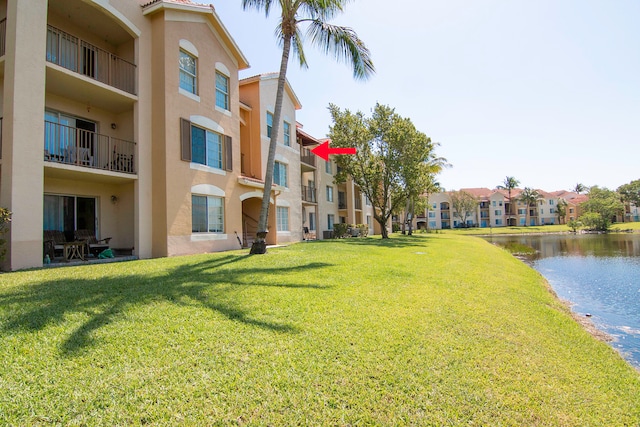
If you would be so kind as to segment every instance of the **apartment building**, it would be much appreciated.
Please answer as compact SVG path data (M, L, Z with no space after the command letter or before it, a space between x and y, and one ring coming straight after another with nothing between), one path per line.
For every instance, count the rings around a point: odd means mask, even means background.
M264 178L274 117L273 118L278 79L278 73L271 73L251 77L240 81L239 90L243 113L241 123L241 176L238 182L240 189L241 211L242 227L242 240L245 247L250 246L256 233L260 213L264 187ZM267 240L267 244L285 243L301 241L303 237L301 186L301 145L298 136L295 112L301 108L301 104L288 82L285 86L285 91L275 157L272 199L270 203L270 210Z
M142 258L220 251L249 246L257 230L274 108L278 74L263 74L240 80L239 73L250 65L212 7L183 0L50 0L39 2L0 0L0 205L13 212L3 269L13 270L43 265L44 230L60 231L69 243L83 230L99 238L111 237L110 247L125 249ZM276 155L267 240L270 244L295 242L322 235L336 222L365 223L372 215L358 189L351 183L339 187L309 149L321 141L305 133L295 117L302 104L287 82ZM328 202L324 188L334 186Z
M426 212L417 215L415 221L415 228L443 229L465 227L478 227L485 228L489 227L518 226L531 226L555 224L577 218L579 204L583 201L581 197L575 193L565 192L556 192L550 193L537 189L540 198L535 205L528 205L520 200L522 189L512 189L510 202L508 190L481 188L467 188L459 190L470 194L476 198L478 207L463 219L454 209L451 199L451 192L443 192L430 195ZM558 204L561 200L567 203L565 218L558 217Z

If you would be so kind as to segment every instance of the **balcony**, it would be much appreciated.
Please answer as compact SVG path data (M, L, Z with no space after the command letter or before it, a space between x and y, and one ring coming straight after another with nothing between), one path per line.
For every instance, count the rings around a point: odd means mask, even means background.
M46 60L73 72L80 74L133 95L136 95L135 81L136 73L136 65L100 48L52 26L48 26L47 30L46 53Z
M7 24L6 18L1 20L0 21L0 57L4 56L5 55L6 43L6 22Z
M311 167L311 171L312 170L316 168L316 156L309 149L302 147L300 151L300 159L302 163L303 169L303 173L305 168L304 167L305 165Z
M44 154L44 160L49 162L130 174L136 174L134 156L136 148L136 143L115 138L82 129L67 126L56 123L45 121Z
M358 195L355 199L354 203L355 205L355 209L358 210L362 210L362 201L361 196Z
M307 186L302 186L301 188L301 192L302 200L305 202L313 203L317 203L316 190L315 188Z

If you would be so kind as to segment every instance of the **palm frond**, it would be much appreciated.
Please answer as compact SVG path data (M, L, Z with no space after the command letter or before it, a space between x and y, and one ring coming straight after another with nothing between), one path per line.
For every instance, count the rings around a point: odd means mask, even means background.
M352 1L350 0L298 0L300 10L303 15L312 19L327 22L333 19L338 15L344 12L345 6Z
M320 20L316 19L311 21L308 30L308 35L314 44L327 54L333 53L337 60L346 62L352 66L354 78L365 80L375 73L375 69L368 49L352 28L329 24Z
M243 10L254 9L258 11L264 11L266 16L268 17L271 9L272 0L242 0L242 6Z

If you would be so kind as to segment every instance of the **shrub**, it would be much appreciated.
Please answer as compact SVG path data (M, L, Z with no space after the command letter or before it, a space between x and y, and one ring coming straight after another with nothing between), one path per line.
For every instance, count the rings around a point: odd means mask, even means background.
M356 225L357 230L358 228L359 233L359 237L366 237L368 236L369 228L366 224L360 224Z
M0 208L0 260L1 262L6 254L6 248L3 247L7 241L1 237L8 231L9 222L11 221L11 213L8 209L4 208Z
M345 223L335 223L333 227L334 234L334 238L342 238L347 237L348 233L349 225Z

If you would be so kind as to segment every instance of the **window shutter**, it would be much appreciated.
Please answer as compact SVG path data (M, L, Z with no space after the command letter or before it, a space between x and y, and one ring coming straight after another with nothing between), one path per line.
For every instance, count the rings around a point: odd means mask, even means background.
M188 119L180 118L181 145L181 159L185 161L191 161L192 159L191 130L191 123Z
M232 137L224 134L224 169L227 171L233 171L233 166L232 143Z

